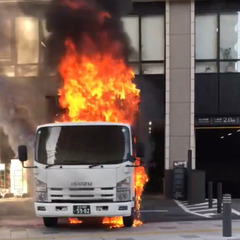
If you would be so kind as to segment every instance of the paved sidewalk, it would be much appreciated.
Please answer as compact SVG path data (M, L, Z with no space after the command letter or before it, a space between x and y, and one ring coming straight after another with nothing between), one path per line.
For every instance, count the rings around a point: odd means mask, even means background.
M51 229L47 229L41 226L37 226L29 228L16 227L12 228L5 227L0 229L0 240L6 240L13 239L24 240L28 239L35 240L43 240L58 239L73 240L88 239L93 240L97 239L106 240L164 240L168 239L171 240L181 240L185 239L190 240L210 240L231 239L240 240L240 220L233 220L233 237L222 237L222 221L206 221L200 221L170 222L152 223L144 224L143 226L135 228L130 228L110 229L106 227L97 227L92 226L91 228L80 225L69 226L63 224L56 228Z

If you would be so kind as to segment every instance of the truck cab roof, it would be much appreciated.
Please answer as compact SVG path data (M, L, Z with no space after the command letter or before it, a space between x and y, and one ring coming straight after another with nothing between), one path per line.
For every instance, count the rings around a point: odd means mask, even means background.
M38 129L44 127L56 127L60 126L58 127L67 126L125 126L129 128L130 128L130 126L129 124L119 123L103 122L65 122L63 123L51 123L38 126L37 130Z

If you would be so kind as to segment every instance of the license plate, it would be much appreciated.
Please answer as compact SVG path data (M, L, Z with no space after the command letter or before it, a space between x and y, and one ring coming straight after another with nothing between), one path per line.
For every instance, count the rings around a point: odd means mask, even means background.
M73 214L81 214L86 215L91 214L90 206L88 205L75 205L77 206L73 206Z

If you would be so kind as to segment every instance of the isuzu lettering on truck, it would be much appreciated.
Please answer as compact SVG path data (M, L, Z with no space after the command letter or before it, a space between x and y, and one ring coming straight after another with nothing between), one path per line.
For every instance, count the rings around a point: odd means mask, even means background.
M53 227L57 225L58 218L69 217L77 218L86 217L101 217L122 216L123 220L124 226L131 227L134 220L135 197L134 182L134 171L133 142L131 130L130 126L125 124L111 123L104 123L61 123L42 125L37 128L36 135L34 153L34 162L35 192L35 212L38 217L43 217L43 221L46 227ZM27 146L21 145L18 149L19 158L23 164L27 159ZM139 158L143 154L140 149Z

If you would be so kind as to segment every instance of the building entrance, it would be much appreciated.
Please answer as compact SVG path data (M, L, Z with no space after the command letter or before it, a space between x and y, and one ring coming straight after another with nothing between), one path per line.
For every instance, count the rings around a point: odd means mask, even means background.
M137 130L137 137L139 141L144 143L145 149L145 153L144 162L149 179L149 180L145 187L145 193L159 193L163 192L164 164L164 128L165 106L165 80L163 75L146 75L142 76L136 76L136 83L141 92L141 101L139 107L139 116Z
M200 170L206 170L206 185L208 181L213 181L214 187L214 194L216 198L216 190L217 182L222 182L223 186L223 193L227 193L231 194L233 198L239 198L240 196L240 155L240 128L222 128L221 127L217 128L201 129L196 130L196 168Z

